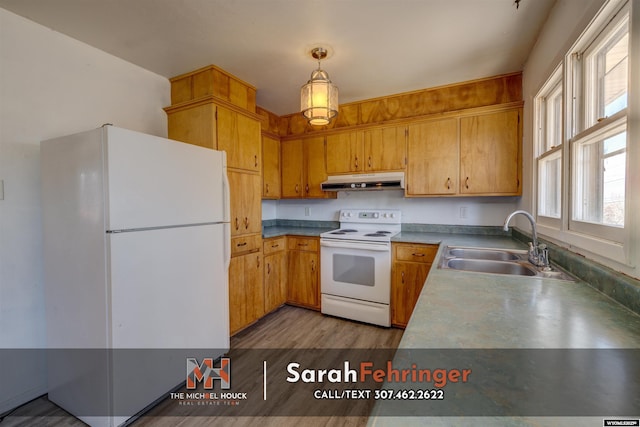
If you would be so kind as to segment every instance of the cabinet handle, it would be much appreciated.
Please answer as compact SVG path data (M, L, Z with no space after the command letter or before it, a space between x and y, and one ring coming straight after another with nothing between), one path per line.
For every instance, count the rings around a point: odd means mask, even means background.
M257 268L260 268L260 257L258 256L256 256L257 264Z
M314 272L315 272L315 262L313 259L311 262L311 271Z
M279 247L279 244L274 244L270 247L275 248Z
M270 274L270 265L268 262L267 267L267 274Z
M238 230L239 230L239 220L237 216L235 219L235 229Z
M369 156L368 159L368 167L371 168L372 166L371 156Z
M249 221L248 217L245 217L244 221L245 229L248 229L249 227Z
M258 162L257 155L254 155L254 166L257 167L258 167Z
M307 246L308 246L308 243L298 243L298 246L304 246L302 247Z
M466 177L465 184L466 189L469 189L469 177Z
M265 185L266 190L265 193L268 194L269 192L269 185L267 182Z
M412 256L419 257L424 257L425 255L426 254L417 253L413 253Z
M305 187L306 193L309 193L309 186L307 183Z
M238 242L237 247L242 247L247 245L247 242L242 242L244 243L239 243Z
M447 189L450 189L451 187L450 188L451 184L451 180L449 176L447 179Z
M405 273L403 270L401 273L401 283L404 284L405 282Z
M355 158L355 169L357 170L359 167L359 163L357 155Z
M298 193L299 193L299 184L296 184L295 188L295 192Z

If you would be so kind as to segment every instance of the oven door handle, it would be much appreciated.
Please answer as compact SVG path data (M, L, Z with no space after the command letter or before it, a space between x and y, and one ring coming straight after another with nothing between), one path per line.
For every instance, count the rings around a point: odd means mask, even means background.
M332 241L330 242L321 240L320 245L324 247L337 248L354 249L374 251L383 252L389 252L390 250L389 245L382 243L364 243L342 242L336 242Z

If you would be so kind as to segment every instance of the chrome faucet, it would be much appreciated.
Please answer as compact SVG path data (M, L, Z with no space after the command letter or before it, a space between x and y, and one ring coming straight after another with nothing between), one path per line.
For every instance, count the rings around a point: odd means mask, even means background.
M545 244L538 244L537 230L534 218L531 214L523 210L516 210L509 215L506 219L503 227L504 231L508 231L509 223L513 216L520 214L524 215L530 222L532 230L532 242L529 242L528 260L536 266L541 267L545 269L549 269L549 263L548 250Z

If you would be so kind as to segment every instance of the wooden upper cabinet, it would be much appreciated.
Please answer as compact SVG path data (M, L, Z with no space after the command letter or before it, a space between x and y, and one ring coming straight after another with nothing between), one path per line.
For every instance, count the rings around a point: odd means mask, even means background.
M508 110L465 117L460 118L460 151L461 155L460 174L460 194L506 195L521 195L521 108Z
M168 137L171 139L204 147L213 149L217 149L215 121L216 108L214 104L210 103L206 103L188 108L184 108L167 111L168 129Z
M328 193L321 190L321 183L327 179L327 175L325 159L325 138L321 136L303 139L304 162L306 171L305 177L304 198L324 198L335 197L335 193Z
M386 171L401 170L405 169L407 153L406 140L406 126L394 126L388 127L370 129L363 132L364 162L364 170L373 172L382 171Z
M280 140L276 138L266 135L262 135L262 172L263 176L262 193L262 199L279 199L281 195L280 155Z
M459 159L458 118L450 118L441 120L434 120L408 126L408 146L407 153L408 161L406 183L406 196L436 195L452 195L458 192Z
M320 184L327 179L325 156L325 138L322 136L300 139L281 141L281 160L282 198L328 198L335 197L335 193L328 193L321 190Z
M281 160L282 164L281 171L281 198L301 198L303 189L303 178L304 170L303 157L304 157L302 141L301 139L281 141Z
M260 172L262 161L261 157L262 155L260 123L257 119L247 116L222 106L217 106L217 144L218 150L222 150L227 152L227 167L232 168L256 172Z
M328 135L326 139L327 174L338 174L403 170L406 162L406 126L391 126L374 128L365 130L351 131Z
M348 131L326 136L326 170L327 174L355 173L364 171L362 131Z

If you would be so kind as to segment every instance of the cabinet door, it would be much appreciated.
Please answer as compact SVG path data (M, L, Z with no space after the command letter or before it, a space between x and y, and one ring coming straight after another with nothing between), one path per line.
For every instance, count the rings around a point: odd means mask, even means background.
M229 270L230 331L232 335L260 318L264 315L264 301L262 252L248 254L231 258Z
M245 271L244 256L231 257L229 268L229 305L230 331L232 335L246 325L247 313L247 306L245 300L245 282L244 275Z
M321 183L327 179L327 171L326 173L324 137L314 137L310 138L306 138L302 141L304 150L305 163L305 175L304 198L323 198L332 197L332 195L326 193L321 190ZM336 193L333 193L334 198Z
M458 122L456 118L430 121L408 126L408 148L407 185L406 192L408 196L429 195L439 195L454 194L458 192L459 147L458 140Z
M287 256L286 251L281 251L264 257L264 276L265 312L267 313L272 311L284 304L286 300L287 282Z
M234 168L250 171L259 172L261 168L261 146L260 123L254 119L221 106L217 106L217 144L218 150L222 150L227 152L227 167Z
M282 164L281 173L281 198L301 198L303 193L303 180L304 160L302 140L298 140L281 141L281 160Z
M262 194L262 199L279 199L281 182L280 177L280 140L269 136L263 135L262 140L262 158L263 164L262 171L263 175Z
M395 126L393 127L377 128L369 130L365 130L363 134L364 144L364 170L373 172L399 170L405 169L406 155L406 130L405 126Z
M393 274L391 298L392 324L395 326L406 327L419 296L431 266L429 263L395 262L393 266Z
M263 271L263 256L261 252L257 252L248 255L244 255L245 274L244 275L246 296L247 314L246 325L250 324L259 319L265 314L264 307L264 300Z
M519 195L521 191L520 183L521 137L520 108L506 111L461 118L460 129L461 133L460 142L461 158L460 181L460 193L467 194L502 194Z
M353 173L364 170L362 135L361 131L348 131L336 134L328 135L326 139L326 171L328 174Z
M319 300L319 271L318 254L314 252L298 251L289 251L287 300L293 304L315 309L320 309Z
M215 105L210 103L177 110L168 113L168 137L171 139L213 149L217 149L215 122Z
M262 229L262 220L260 190L261 183L261 179L260 175L250 174L228 170L227 172L230 186L230 195L231 235L233 236L256 233L261 233Z

